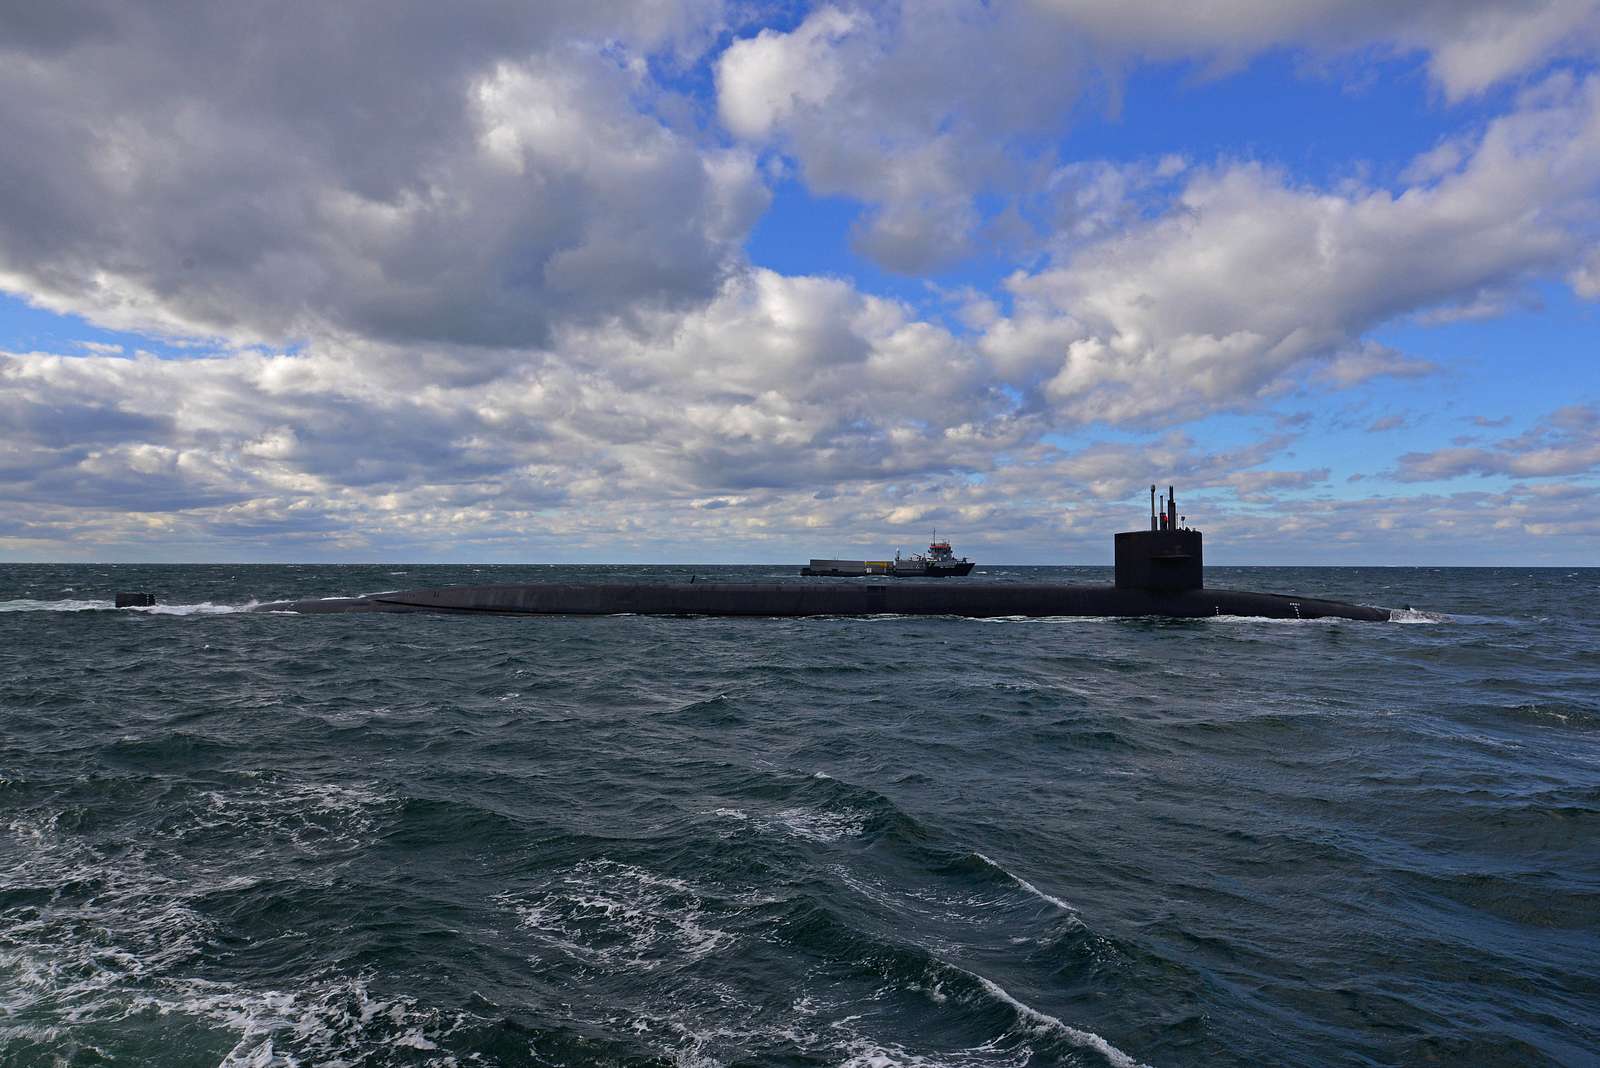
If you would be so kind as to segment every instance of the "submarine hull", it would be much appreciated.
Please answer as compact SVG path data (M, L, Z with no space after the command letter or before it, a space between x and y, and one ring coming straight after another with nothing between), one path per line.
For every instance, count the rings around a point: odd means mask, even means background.
M803 616L939 615L987 618L1018 616L1154 616L1188 618L1223 615L1284 619L1339 618L1366 621L1389 621L1389 609L1314 598L1212 589L1171 591L1051 584L997 583L955 585L886 583L751 583L693 582L628 584L550 583L448 587L388 592L367 597L284 602L261 605L255 611L312 614L355 612L418 612L517 615L597 615L610 614L798 617Z

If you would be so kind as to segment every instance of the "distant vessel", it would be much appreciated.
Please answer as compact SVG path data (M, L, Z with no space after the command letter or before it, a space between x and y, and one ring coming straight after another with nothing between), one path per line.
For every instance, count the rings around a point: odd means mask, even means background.
M956 559L950 541L931 541L927 554L916 554L904 559L897 553L891 573L900 576L946 577L951 576L965 576L973 570L975 563L964 557Z
M896 577L944 577L969 575L976 563L964 557L956 558L950 542L934 540L929 546L927 553L902 557L898 551L892 561L813 559L799 572L803 576L855 577L873 575L884 575Z

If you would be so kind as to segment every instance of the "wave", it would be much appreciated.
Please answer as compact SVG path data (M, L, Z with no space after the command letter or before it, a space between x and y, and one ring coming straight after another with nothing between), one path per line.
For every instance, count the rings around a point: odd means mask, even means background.
M1456 618L1448 614L1417 609L1407 607L1403 608L1390 609L1390 622L1410 624L1427 623L1435 624L1456 622Z
M897 1044L879 1042L857 1037L843 1052L845 1059L839 1062L838 1068L967 1068L977 1062L995 1068L1023 1068L1032 1062L1031 1052L1025 1048L1016 1051L1004 1061L994 1059L992 1055L980 1062L969 1056L947 1059L931 1057L911 1052Z
M493 900L516 914L519 928L528 933L539 951L559 954L593 967L628 972L649 972L664 965L679 967L732 945L735 936L709 922L705 896L686 881L656 873L635 865L602 858L582 862L552 879L547 886L535 890L502 892Z
M117 608L112 599L67 599L51 601L31 599L0 600L0 613L15 612L69 612L114 611L158 615L186 616L197 615L226 615L252 612L261 603L253 600L243 604L217 604L209 601L190 604L160 604L148 606Z
M1585 707L1569 702L1547 701L1527 702L1513 706L1492 706L1487 710L1491 715L1511 721L1520 722L1542 727L1556 726L1592 730L1600 727L1600 710Z
M1338 617L1328 616L1310 618L1277 618L1262 616L1221 614L1217 615L1190 617L1183 622L1204 623L1210 625L1236 625L1240 624L1274 626L1339 626L1350 621Z
M824 846L855 839L873 842L884 838L905 843L918 843L927 837L927 830L882 792L837 778L818 769L799 781L786 776L762 777L748 787L747 808L719 807L713 815L736 821L750 833L778 835ZM759 798L768 804L748 805Z
M767 825L793 836L819 843L830 843L861 836L866 829L868 814L858 810L834 811L818 808L792 807L776 813Z
M830 976L829 989L839 989L855 979L866 979L877 991L866 996L879 1003L890 991L927 999L947 1008L941 1015L951 1020L960 1018L967 1035L961 1054L984 1053L985 1057L956 1056L953 1061L896 1057L884 1052L887 1060L860 1060L860 1064L993 1063L999 1058L1025 1051L1022 1064L1077 1059L1047 1048L1052 1042L1095 1053L1117 1068L1142 1068L1139 1061L1093 1031L1069 1024L1020 1000L994 980L948 960L942 946L959 953L954 944L936 939L931 945L902 941L902 923L877 921L837 909L818 897L803 893L789 901L773 937L821 964L819 972ZM983 870L1003 873L1008 883L1019 887L1022 882L996 865L966 853L968 863L983 863ZM882 903L882 887L846 879L846 884ZM847 1013L857 1011L858 1003L849 999L834 1006ZM1029 894L1061 906L1066 904L1034 890ZM978 1033L985 1036L979 1045L968 1045ZM861 1018L848 1014L843 1022ZM931 1033L923 1038L938 1042ZM966 1011L951 1012L958 1005Z
M235 985L194 978L173 984L168 991L134 998L129 1011L152 1010L163 1015L180 1014L222 1025L240 1036L222 1060L220 1068L285 1065L366 1063L396 1048L432 1055L415 1062L440 1068L458 1063L454 1056L438 1055L440 1044L472 1019L464 1013L427 1008L408 995L384 997L373 994L366 978L329 978L290 990L247 990Z
M1078 913L1074 907L1065 901L1041 890L1029 881L1005 868L981 852L974 851L973 855L995 870L1003 874L1022 889L1041 900L1047 902L1077 919Z
M1055 936L1063 933L1063 925L1075 933L1070 937L1093 936L1074 905L1044 890L977 851L950 851L935 846L919 845L906 856L908 862L923 874L909 884L871 875L868 871L835 864L828 867L834 878L854 892L895 913L957 925L976 931L986 930L996 923L1020 922L1030 926L1043 921ZM1040 904L1061 918L1040 915Z
M428 1008L406 995L380 996L369 989L370 978L329 967L290 987L261 986L201 976L228 932L218 910L225 900L259 893L273 860L301 873L306 858L369 839L373 828L372 808L388 803L373 787L316 784L245 772L243 783L194 792L187 800L167 799L178 810L149 836L153 846L97 845L68 823L71 810L33 809L10 819L10 861L0 879L0 1046L24 1063L52 1063L77 1045L85 1028L151 1014L176 1020L175 1038L195 1054L212 1054L224 1066L365 1063L396 1047L427 1055L471 1017L461 1012ZM175 844L242 839L251 867L226 871L206 862L172 868ZM446 1056L420 1056L414 1063L444 1066L456 1062Z
M993 980L924 951L849 925L815 899L804 895L786 903L787 920L774 932L770 899L752 912L742 899L717 898L711 890L628 863L602 858L581 862L552 878L541 888L497 894L494 902L516 915L516 929L541 972L553 979L570 969L592 987L626 975L638 998L623 1017L608 1002L586 1005L579 989L574 1018L599 1033L632 1038L660 1051L673 1064L700 1066L764 1062L780 1052L860 1068L1004 1068L1036 1063L1056 1046L1057 1060L1078 1060L1059 1046L1093 1054L1115 1068L1142 1068L1139 1061L1101 1036L1026 1004ZM774 944L809 950L807 976L788 1003L760 1004L740 998L720 966L705 959L733 960L750 937L769 951ZM967 1037L870 1033L863 1026L883 1023L881 1000L892 995L962 1008ZM663 978L641 980L653 971Z
M1014 615L994 617L972 617L971 622L990 624L1096 624L1124 622L1138 617L1095 615L1029 616ZM952 618L968 618L966 617L948 617Z
M242 773L248 781L240 785L200 790L182 806L169 802L170 813L158 823L153 834L159 839L183 842L191 847L212 841L226 841L255 859L285 862L344 854L369 844L385 820L392 817L399 803L373 783L316 783L293 780L271 773Z
M1097 1052L1116 1068L1147 1068L1142 1063L1113 1045L1098 1034L1072 1026L1055 1017L1034 1008L1016 998L996 983L977 973L941 962L943 967L967 977L974 981L989 995L1009 1007L1029 1029L1062 1037L1075 1046Z

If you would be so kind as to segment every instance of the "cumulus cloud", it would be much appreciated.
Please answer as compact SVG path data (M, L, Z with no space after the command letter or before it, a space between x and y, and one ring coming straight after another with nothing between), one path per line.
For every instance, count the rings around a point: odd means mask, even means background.
M1247 0L1221 5L1164 0L1037 0L1011 4L903 0L886 4L835 4L819 7L788 32L765 29L730 46L717 62L718 107L726 129L752 143L776 146L797 160L809 186L818 193L851 195L869 206L856 238L859 249L891 269L914 273L965 255L984 223L973 201L982 192L1018 201L1051 166L1052 153L1043 147L1064 132L1076 101L1088 84L1115 84L1119 71L1140 60L1193 59L1223 70L1273 48L1290 47L1330 56L1364 49L1425 55L1431 77L1450 100L1459 100L1563 56L1591 53L1600 42L1600 0L1431 0L1402 4L1381 0Z
M1537 272L1557 269L1577 254L1600 176L1600 76L1578 81L1559 75L1526 94L1519 109L1492 122L1454 171L1396 193L1380 188L1332 191L1301 187L1259 163L1224 165L1196 172L1166 213L1076 251L1039 273L1017 273L1006 283L1018 301L1015 314L989 330L982 342L987 353L1016 379L1033 384L1066 419L1122 423L1177 420L1267 396L1298 369L1315 367L1334 383L1347 386L1379 374L1419 375L1433 368L1362 337L1371 328L1401 315L1515 286Z
M1283 433L1231 450L1205 450L1183 433L1069 450L1039 440L1047 425L1013 410L972 349L893 302L863 296L841 281L754 273L734 281L694 316L661 314L641 331L565 326L558 358L528 356L485 381L430 379L412 355L385 374L386 348L320 346L298 354L239 353L200 360L162 360L150 356L18 354L0 356L0 416L13 431L0 446L0 491L21 527L7 538L15 546L70 528L80 549L161 529L164 543L214 547L263 539L292 550L359 552L374 544L436 556L468 546L526 554L547 543L569 550L670 537L792 549L797 534L855 544L916 541L930 524L966 532L976 544L1097 542L1153 467L1191 487L1260 492L1315 485L1326 473L1264 470L1294 439Z
M699 304L716 293L765 197L747 156L703 150L692 130L679 129L635 105L649 77L646 57L688 47L718 21L716 4L661 0L646 4L316 4L279 5L268 19L253 9L198 3L148 9L113 3L8 6L0 16L0 141L29 147L0 157L0 285L52 309L79 312L113 326L283 342L315 333L502 346L541 346L559 321L611 318L642 307Z
M1331 472L1291 459L1304 427L1219 450L1182 431L1068 447L1041 439L1038 426L962 389L963 361L917 365L926 385L902 378L904 345L923 352L922 324L832 281L763 276L730 286L683 335L675 330L647 346L631 331L604 339L591 328L572 328L571 340L616 347L582 361L521 362L490 383L424 383L373 375L375 352L321 348L293 355L246 353L182 362L143 356L0 355L0 494L9 504L0 543L10 553L202 556L258 555L404 558L535 559L576 555L698 560L715 544L718 556L773 561L916 546L934 526L983 560L1104 561L1110 532L1139 525L1151 476L1179 484L1181 509L1208 532L1214 555L1259 561L1438 559L1447 520L1488 531L1474 551L1528 554L1528 541L1593 536L1573 526L1568 503L1528 489L1440 498L1320 498ZM1593 411L1561 412L1524 444L1530 451L1583 447ZM691 352L720 344L700 373L729 375L720 398L682 376ZM826 379L831 374L873 385L842 405ZM752 318L766 325L724 337L724 327ZM735 358L764 336L758 359Z
M895 302L864 296L842 281L751 271L728 280L713 300L691 312L656 311L626 326L568 323L557 330L552 350L519 352L486 375L452 375L459 351L403 349L375 342L321 343L300 354L239 353L198 360L35 354L0 355L0 417L12 431L0 448L0 494L22 506L205 513L222 530L237 520L253 531L264 513L324 521L334 515L372 531L409 512L420 528L445 516L511 526L540 509L570 504L595 519L621 520L650 503L669 505L758 491L808 492L820 483L894 480L907 482L988 468L997 452L1037 435L1040 428L1016 417L969 346Z
M755 144L779 144L798 161L807 184L818 193L851 195L872 206L855 235L858 247L892 269L911 272L953 260L967 252L980 220L971 199L980 188L1009 184L1017 160L1007 156L1006 138L1055 129L1063 110L1078 93L1087 68L1085 47L1060 34L1040 34L1034 17L1018 5L956 4L819 7L789 33L767 30L733 43L719 58L716 70L719 114L729 131Z
M844 76L842 57L837 54L835 45L861 26L865 16L825 7L788 34L764 28L753 37L736 42L722 56L719 67L721 117L726 127L743 138L762 138L800 109L823 103L835 92Z

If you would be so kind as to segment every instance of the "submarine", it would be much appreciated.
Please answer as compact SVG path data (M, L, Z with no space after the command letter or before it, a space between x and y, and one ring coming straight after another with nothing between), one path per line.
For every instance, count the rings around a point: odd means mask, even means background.
M790 617L814 616L937 615L979 618L1077 616L1197 618L1211 616L1239 616L1278 619L1391 620L1390 609L1300 596L1206 588L1203 579L1202 532L1180 521L1172 486L1158 508L1153 485L1149 528L1114 535L1115 577L1110 587L1052 583L949 583L886 581L699 582L643 583L561 582L440 587L386 592L357 597L275 602L255 606L255 613L436 613L514 616L636 614L640 615Z

